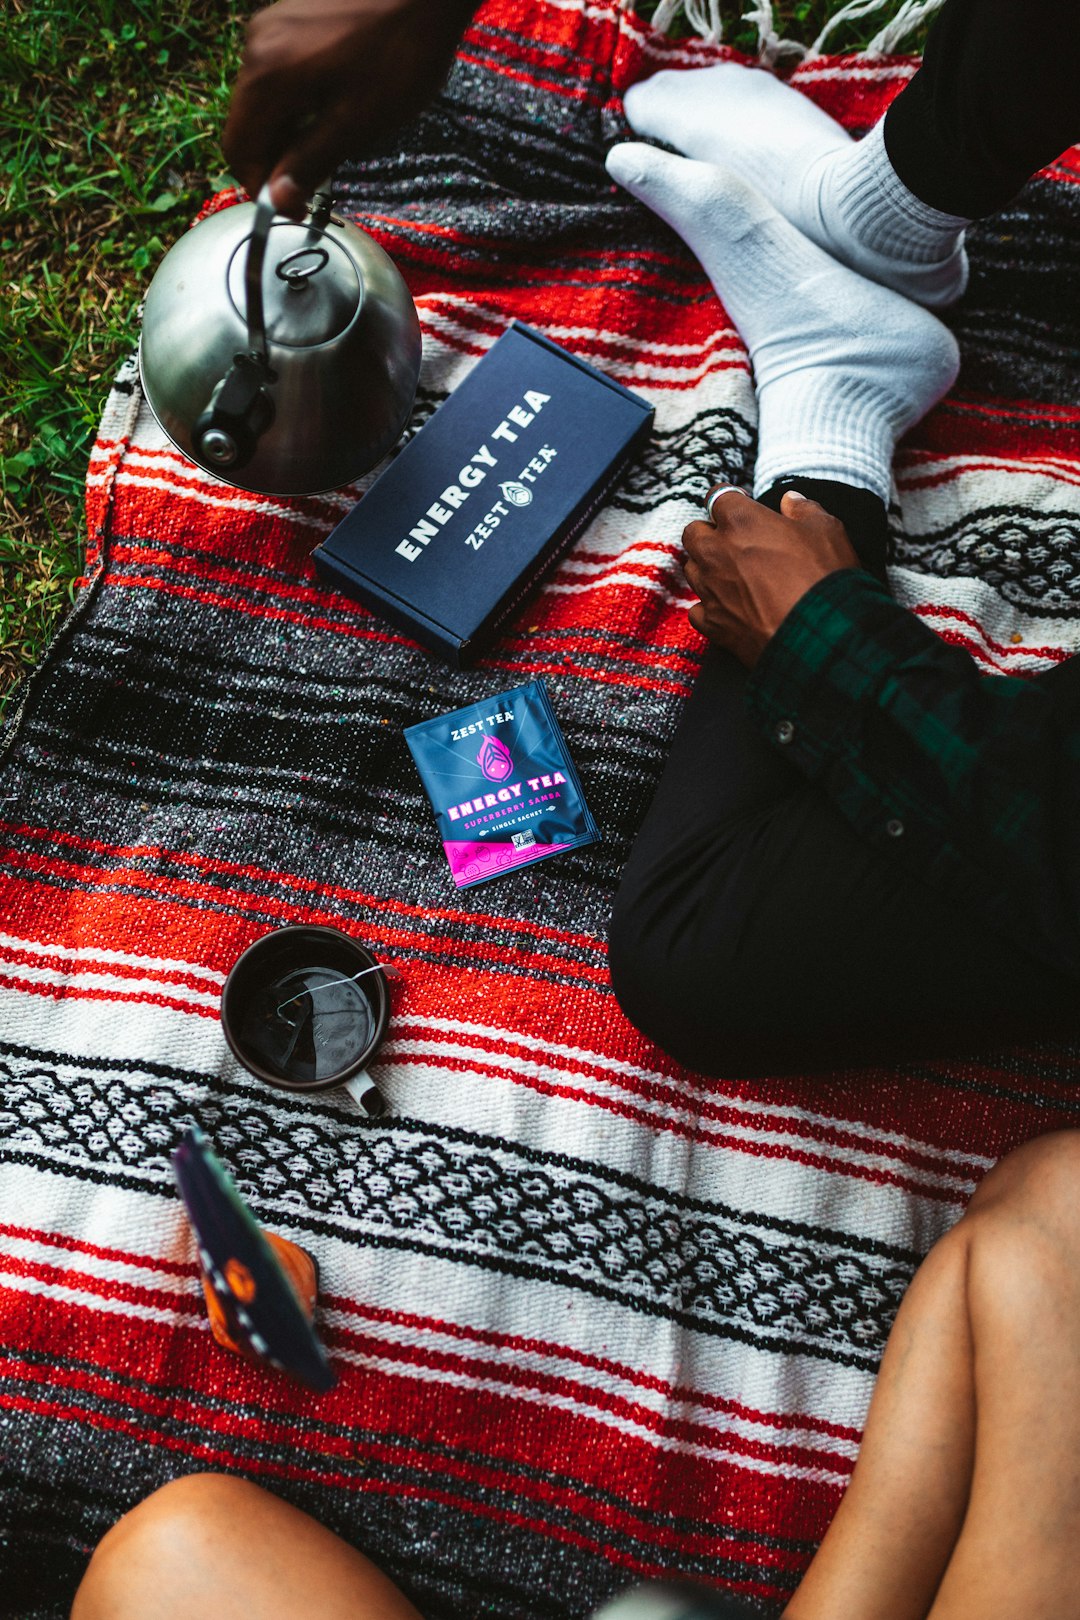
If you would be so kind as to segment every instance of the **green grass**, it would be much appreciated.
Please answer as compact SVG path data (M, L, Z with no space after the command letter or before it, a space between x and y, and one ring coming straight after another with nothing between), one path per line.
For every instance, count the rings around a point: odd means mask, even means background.
M206 195L226 181L219 141L248 7L215 0L7 0L0 22L0 252L4 285L0 308L0 706L18 677L34 665L75 592L84 545L82 485L96 425L116 364L136 342L136 309L152 268ZM809 43L840 0L791 0L776 7L779 33ZM722 0L729 42L753 51L757 32L741 21L742 0ZM856 48L872 35L881 20L877 16L830 42L831 49ZM639 0L639 10L650 14L656 0Z
M5 692L38 656L74 592L83 550L82 485L94 431L115 366L136 339L135 311L151 268L205 196L223 180L219 135L238 56L244 11L209 0L55 0L7 0L0 33L0 249L5 284L0 302L0 351L3 355L0 431L0 685Z

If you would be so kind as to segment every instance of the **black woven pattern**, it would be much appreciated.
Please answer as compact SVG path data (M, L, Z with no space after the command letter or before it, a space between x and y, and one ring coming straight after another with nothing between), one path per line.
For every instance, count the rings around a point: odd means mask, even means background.
M977 579L993 586L1008 603L1027 610L1050 613L1071 620L1080 615L1080 519L1074 511L1038 512L1015 506L983 508L976 516L951 524L926 537L907 533L899 546L897 560L921 572L940 577Z
M788 1222L751 1220L696 1198L665 1193L568 1157L506 1146L486 1138L395 1123L338 1132L339 1107L306 1103L300 1117L269 1094L214 1096L193 1076L187 1085L110 1066L80 1070L0 1059L0 1132L16 1162L60 1163L93 1176L128 1168L135 1184L173 1190L167 1154L188 1121L199 1121L229 1160L243 1194L267 1221L292 1208L303 1213L304 1224L412 1253L432 1253L513 1275L560 1283L702 1331L873 1367L914 1267L916 1257Z

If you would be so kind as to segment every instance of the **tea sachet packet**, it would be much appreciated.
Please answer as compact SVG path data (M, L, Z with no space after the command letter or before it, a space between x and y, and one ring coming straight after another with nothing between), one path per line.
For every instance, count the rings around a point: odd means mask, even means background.
M435 814L455 885L464 889L551 855L598 841L600 833L585 803L579 779L552 709L544 681L539 679L470 706L405 729L405 736Z

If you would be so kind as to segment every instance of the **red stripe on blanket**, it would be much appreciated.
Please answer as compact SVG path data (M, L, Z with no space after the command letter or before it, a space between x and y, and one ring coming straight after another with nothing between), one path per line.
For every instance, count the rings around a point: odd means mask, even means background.
M735 1479L751 1504L765 1492L814 1497L818 1517L831 1509L839 1489L835 1480L816 1486L776 1474L777 1454L769 1447L741 1452L761 1469L747 1470L737 1458L699 1455L677 1439L662 1446L557 1402L544 1404L542 1425L522 1424L533 1403L499 1391L422 1377L408 1368L396 1373L337 1359L338 1386L319 1401L319 1427L297 1428L310 1402L280 1375L263 1375L214 1345L194 1321L170 1329L133 1316L119 1317L1 1288L0 1294L17 1327L37 1310L95 1372L19 1361L20 1341L0 1353L27 1386L43 1386L34 1409L76 1419L82 1410L72 1397L93 1394L105 1405L94 1417L102 1427L114 1423L161 1444L172 1438L195 1456L213 1448L228 1465L258 1469L250 1448L289 1444L294 1471L271 1465L280 1478L324 1477L337 1460L354 1462L358 1453L350 1431L364 1429L372 1435L365 1448L373 1462L407 1465L411 1457L425 1472L434 1498L467 1512L475 1504L454 1485L503 1487L512 1481L516 1496L571 1509L585 1528L624 1527L650 1545L720 1557L728 1542L721 1504ZM703 1529L687 1532L635 1518L657 1506L676 1471L687 1512ZM849 1473L848 1457L809 1447L806 1466L824 1476ZM792 1566L792 1555L766 1546L757 1549L764 1565ZM345 1488L370 1488L371 1478L351 1472L337 1476ZM536 1522L541 1533L556 1533L559 1527L546 1518ZM604 1435L607 1466L593 1442ZM611 1491L611 1502L590 1495L595 1488ZM248 1410L238 1432L233 1408ZM179 1378L186 1393L178 1398L172 1387ZM454 1387L452 1410L448 1412L447 1387Z
M767 1413L689 1386L674 1386L633 1367L539 1338L480 1330L444 1319L400 1310L381 1309L345 1296L320 1293L320 1309L356 1318L370 1324L397 1327L498 1350L543 1357L555 1362L609 1374L623 1383L660 1393L675 1401L775 1429L799 1428L846 1442L858 1442L859 1430L794 1413ZM0 1236L130 1267L165 1273L190 1282L200 1276L196 1262L181 1263L165 1257L98 1245L50 1231L0 1222ZM337 1335L342 1345L358 1345L364 1334L343 1328ZM62 1276L74 1286L79 1286L89 1275L66 1268ZM171 1308L179 1296L159 1290L156 1299L162 1308ZM564 1378L561 1382L567 1392L580 1391L587 1395L590 1387ZM0 1257L9 1274L18 1274L19 1260ZM497 1377L507 1363L490 1363ZM459 1363L465 1369L477 1365L468 1357ZM367 1336L373 1347L386 1342ZM652 1409L641 1407L641 1411L653 1416ZM185 1308L194 1302L184 1299ZM98 1282L90 1273L89 1282Z

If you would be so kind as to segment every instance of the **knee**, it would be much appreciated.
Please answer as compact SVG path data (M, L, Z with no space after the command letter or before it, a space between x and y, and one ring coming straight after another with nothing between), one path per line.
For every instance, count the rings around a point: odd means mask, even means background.
M711 1075L747 1074L781 1064L790 1039L776 1005L775 980L757 952L749 949L741 926L687 905L685 894L672 894L670 902L624 887L617 896L609 930L609 970L614 995L624 1015L638 1030L678 1062L695 1071Z
M998 1302L1008 1300L1022 1317L1040 1308L1047 1298L1059 1298L1063 1287L1071 1287L1080 1267L1080 1200L1076 1197L1080 1178L1080 1130L1067 1130L1036 1138L1009 1154L983 1178L956 1233L968 1242L970 1259L969 1281L974 1290L987 1290Z
M608 932L608 966L613 992L621 1011L639 1031L663 1046L657 1026L666 1022L662 1014L670 1004L669 995L672 988L671 954L659 937L656 921L639 902L625 882L616 897Z
M1080 1184L1080 1129L1056 1131L1033 1139L1010 1152L987 1173L969 1203L968 1214L1018 1222L1033 1221L1057 1233L1063 1241L1080 1244L1080 1198L1076 1195Z
M691 1068L714 1073L722 1022L716 1015L723 996L723 974L720 963L695 953L692 946L692 926L656 897L643 896L624 884L616 898L609 928L608 963L614 997L630 1023L671 1057ZM703 994L703 979L711 980L708 992Z
M229 1527L229 1536L239 1521L248 1519L266 1493L247 1481L224 1475L206 1473L181 1477L159 1488L128 1512L109 1530L97 1547L76 1596L71 1620L106 1620L137 1613L155 1591L169 1590L197 1575L213 1584L218 1529Z
M235 1476L208 1472L182 1476L160 1487L123 1516L102 1541L99 1551L106 1548L110 1542L153 1542L157 1548L176 1547L182 1554L193 1539L202 1539L206 1524L235 1523L239 1517L246 1518L268 1495L253 1483Z

